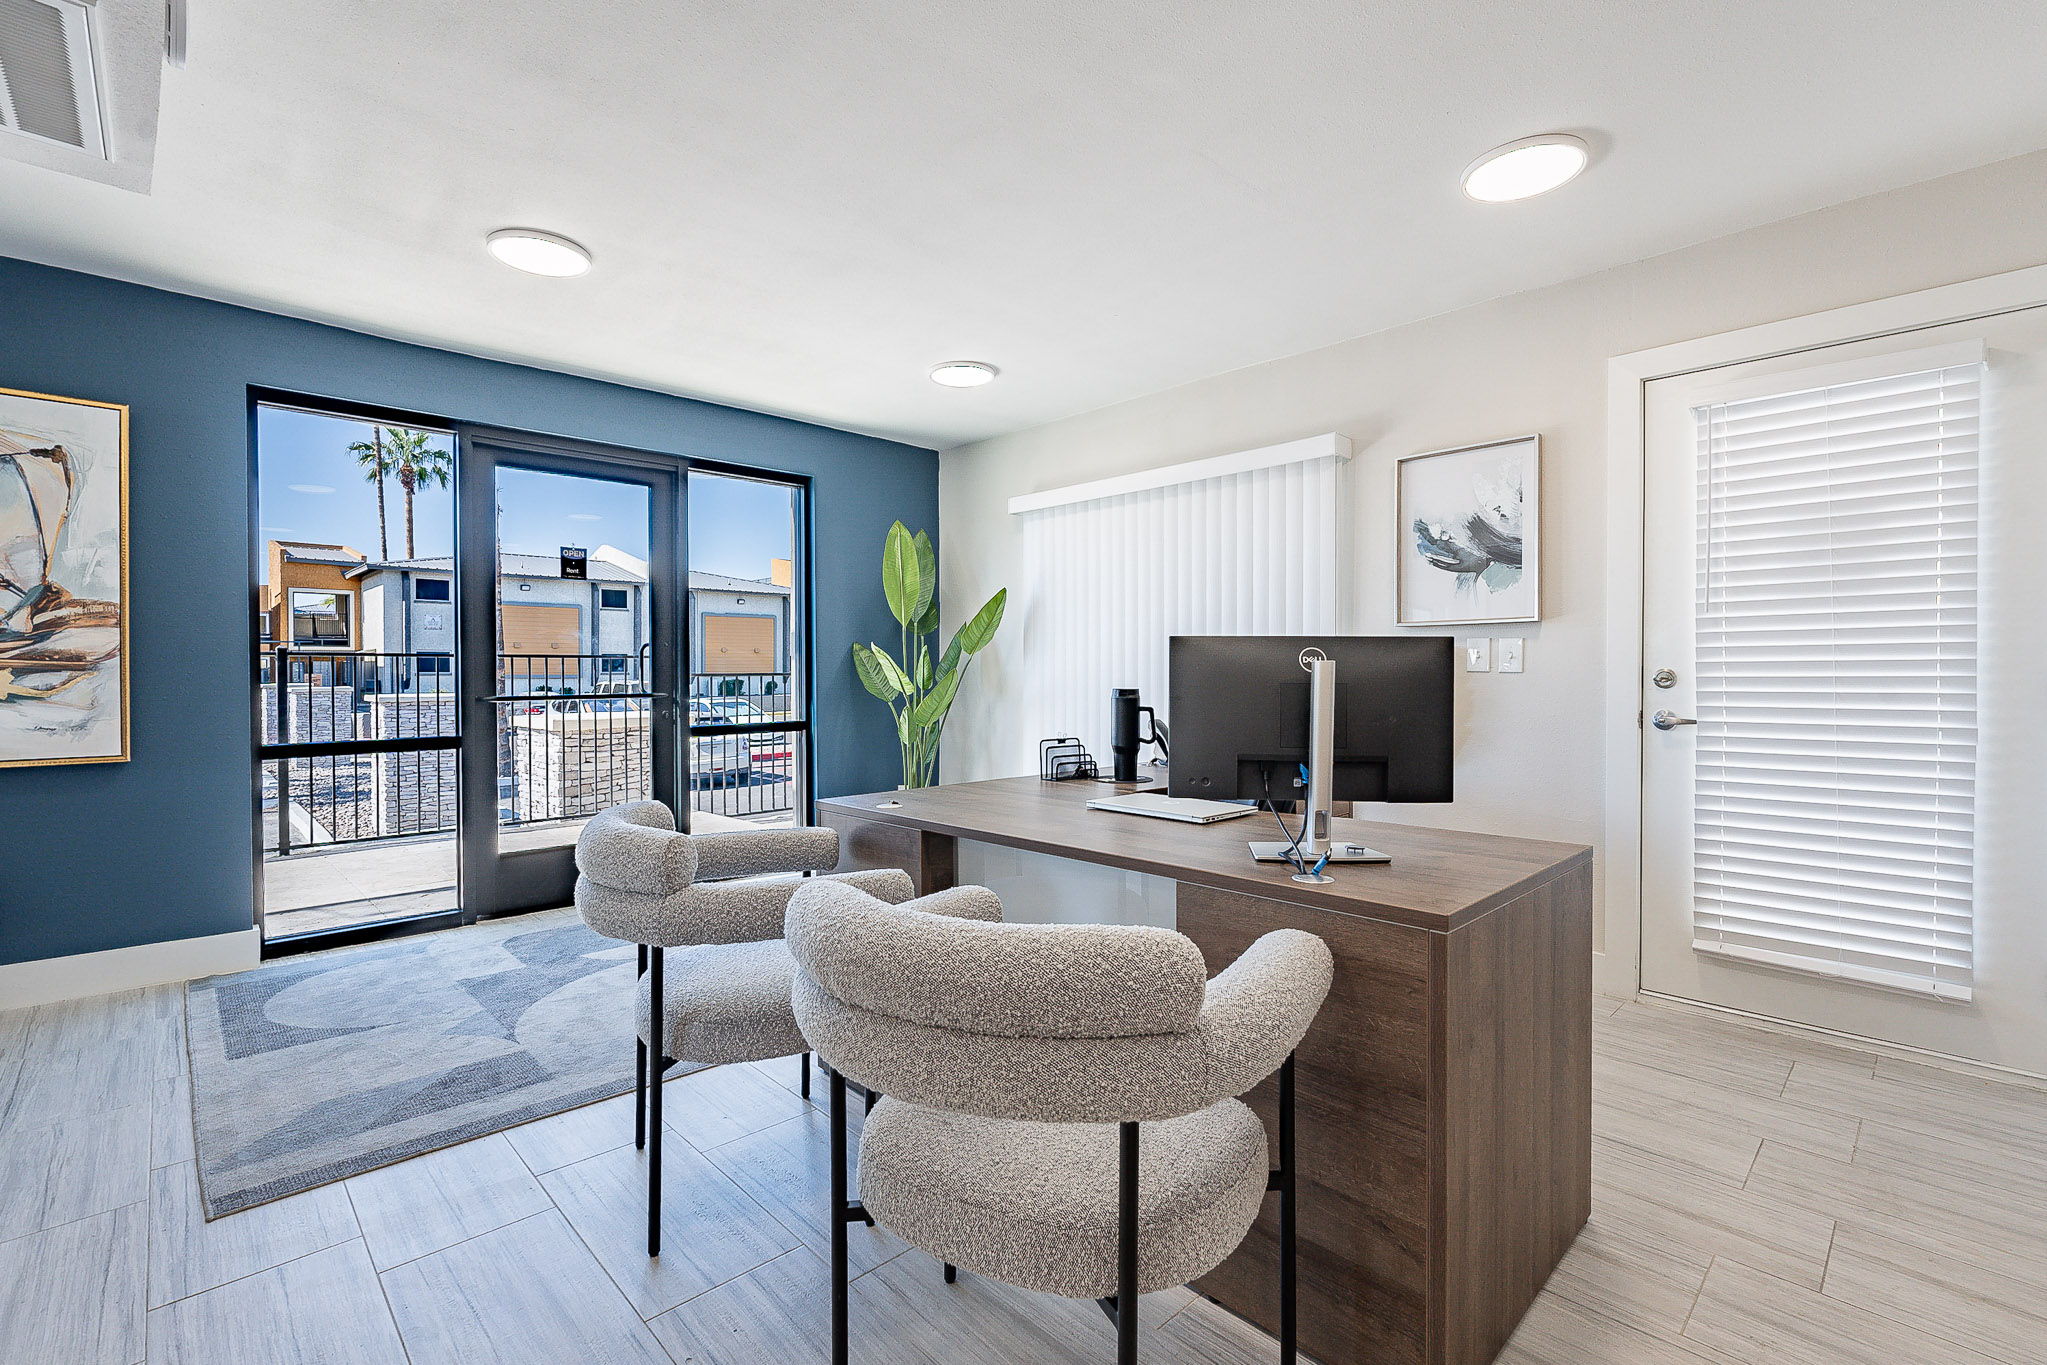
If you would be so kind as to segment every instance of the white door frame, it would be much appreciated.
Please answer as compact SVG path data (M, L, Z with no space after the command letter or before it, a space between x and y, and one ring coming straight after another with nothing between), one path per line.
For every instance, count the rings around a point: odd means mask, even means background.
M1675 376L2047 306L2047 264L1750 327L1614 357L1608 361L1608 420L1605 764L1604 947L1595 960L1595 985L1603 994L1628 996L1641 987L1643 760L1641 693L1644 658L1644 498L1646 385Z

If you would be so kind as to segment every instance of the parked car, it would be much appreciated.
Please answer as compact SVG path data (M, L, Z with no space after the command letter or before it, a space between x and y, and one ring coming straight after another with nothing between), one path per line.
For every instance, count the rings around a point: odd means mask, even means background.
M721 785L741 786L750 784L756 755L745 735L721 735L701 736L693 733L690 737L690 785ZM691 701L689 717L690 728L736 723L700 701Z
M765 723L786 720L788 716L786 708L771 712L764 710L752 701L745 698L729 697L698 698L695 704L715 711L726 718L726 723L741 724Z
M788 711L766 712L746 698L713 697L695 699L692 709L703 709L719 718L703 722L709 724L760 724L787 720ZM788 733L753 735L753 757L763 762L787 762L792 756Z
M611 697L578 697L551 701L531 709L535 711L551 711L559 714L584 716L614 714L633 714L645 712L647 702L641 698Z

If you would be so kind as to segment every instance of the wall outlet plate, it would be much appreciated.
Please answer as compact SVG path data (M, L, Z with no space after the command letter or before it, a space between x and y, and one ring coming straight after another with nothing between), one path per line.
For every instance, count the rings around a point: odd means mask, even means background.
M1525 642L1523 638L1514 637L1496 639L1497 661L1498 671L1502 673L1519 673L1524 671L1524 652Z
M1464 642L1465 662L1465 671L1473 673L1492 672L1492 640L1488 638L1469 639Z

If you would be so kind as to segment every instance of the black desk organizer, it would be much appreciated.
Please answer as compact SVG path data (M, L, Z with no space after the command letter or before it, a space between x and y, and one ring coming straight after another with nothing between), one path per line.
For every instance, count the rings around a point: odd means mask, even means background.
M1062 737L1042 740L1040 744L1040 778L1045 781L1094 780L1100 776L1097 762L1076 737Z

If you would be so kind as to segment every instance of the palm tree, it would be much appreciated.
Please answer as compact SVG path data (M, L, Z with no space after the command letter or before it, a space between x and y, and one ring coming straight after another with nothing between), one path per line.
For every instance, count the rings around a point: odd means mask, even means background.
M377 495L380 560L389 560L388 534L384 480L392 472L393 466L384 446L384 427L372 426L372 440L355 442L348 446L348 452L355 455L365 471L365 477L375 484Z
M453 454L447 449L430 445L435 438L431 432L393 428L388 433L391 452L391 466L404 494L405 555L408 560L415 557L414 530L414 498L420 486L447 488L450 483L453 470Z

